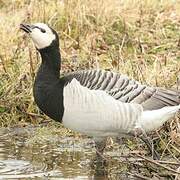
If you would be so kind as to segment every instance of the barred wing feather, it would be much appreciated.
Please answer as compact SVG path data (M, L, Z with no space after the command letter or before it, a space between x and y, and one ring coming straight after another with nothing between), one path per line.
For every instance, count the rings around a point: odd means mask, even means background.
M108 71L100 70L88 70L86 71L81 71L69 74L65 78L69 80L73 78L75 78L79 81L81 85L94 90L102 90L117 100L124 102L129 102L141 104L143 106L144 110L152 110L161 108L165 106L174 106L180 104L180 92L153 87L150 87L142 84L121 74Z

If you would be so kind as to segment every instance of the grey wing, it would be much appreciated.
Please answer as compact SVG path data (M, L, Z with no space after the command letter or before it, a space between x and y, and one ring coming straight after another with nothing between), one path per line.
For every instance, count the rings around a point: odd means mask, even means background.
M81 71L69 74L65 77L68 79L76 78L81 84L82 85L89 88L90 89L99 90L103 90L114 98L123 102L129 102L141 104L145 110L150 110L157 109L161 108L165 106L172 106L180 104L180 92L153 87L150 87L142 84L121 74L108 71L100 70L89 70L85 71Z

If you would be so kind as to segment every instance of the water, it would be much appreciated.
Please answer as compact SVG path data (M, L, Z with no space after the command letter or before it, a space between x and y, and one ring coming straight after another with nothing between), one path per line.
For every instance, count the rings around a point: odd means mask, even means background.
M93 162L93 158L95 158L95 152L94 145L92 140L87 138L80 138L69 137L63 138L55 136L50 138L53 140L38 143L38 142L32 145L29 141L29 137L35 132L35 128L16 128L12 129L0 128L0 180L9 179L7 180L16 179L24 179L22 180L31 179L74 179L128 179L132 178L125 173L122 172L126 171L127 166L124 166L122 162L121 163L117 160L119 159L117 155L114 150L109 150L108 162L107 166L92 166Z

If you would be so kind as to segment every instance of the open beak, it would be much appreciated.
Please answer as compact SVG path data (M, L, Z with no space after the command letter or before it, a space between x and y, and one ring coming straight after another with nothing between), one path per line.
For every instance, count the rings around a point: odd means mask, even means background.
M27 24L22 24L24 23L20 24L20 29L26 32L27 33L31 33L32 32L32 28L31 25Z

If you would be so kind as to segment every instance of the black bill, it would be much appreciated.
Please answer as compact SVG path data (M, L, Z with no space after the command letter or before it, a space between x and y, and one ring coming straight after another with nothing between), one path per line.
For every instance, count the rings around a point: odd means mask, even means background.
M30 25L28 24L20 24L20 29L21 29L27 33L31 33L32 31L32 29Z

